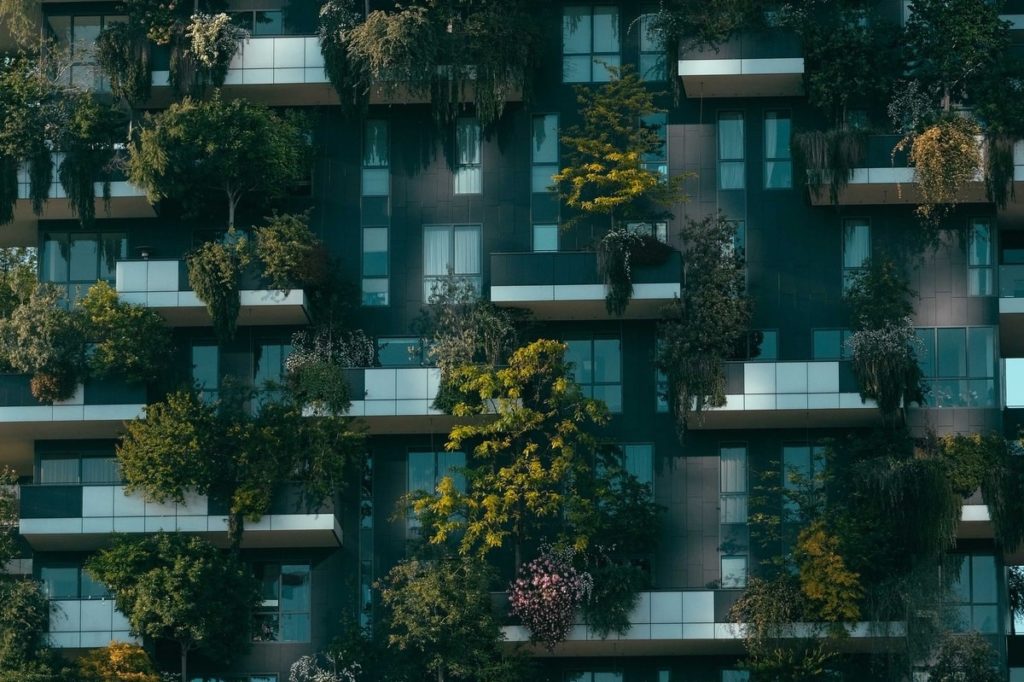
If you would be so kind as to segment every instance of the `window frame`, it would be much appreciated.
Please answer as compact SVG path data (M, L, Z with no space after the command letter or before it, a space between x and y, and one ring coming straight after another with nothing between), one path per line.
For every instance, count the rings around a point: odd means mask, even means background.
M254 625L253 642L264 644L300 644L312 641L313 588L312 581L314 572L312 564L307 561L286 562L282 561L254 561L253 566L253 573L259 577L258 567L277 567L277 599L271 600L261 599L261 603L256 610L256 619L267 616L275 616L276 630L274 639L260 639L258 635L259 630L258 625ZM286 568L306 568L305 572L309 597L305 610L283 610L283 603L284 577ZM300 616L305 615L307 619L306 630L307 637L303 639L282 639L283 623L285 615L292 616ZM272 607L268 602L276 602Z
M914 327L917 337L925 347L925 351L919 355L918 361L921 368L925 385L932 389L927 392L924 408L933 409L999 409L1001 403L999 380L999 342L998 325L965 325L944 327ZM964 350L963 359L964 373L956 376L940 374L939 363L941 352L939 345L939 331L964 330ZM972 375L972 336L977 340L976 332L972 335L972 330L986 330L991 339L991 347L983 351L991 354L992 364L986 368L987 375ZM991 383L991 401L979 401L968 399L965 404L961 399L964 395L971 396L973 389L972 384L976 386L980 382ZM935 385L951 386L955 381L957 388L957 399L948 401L944 404L937 404ZM966 395L960 390L966 385Z
M606 67L598 62L603 62L610 66L620 67L622 63L622 40L623 36L621 7L614 4L596 3L567 5L562 7L561 46L562 83L571 85L578 84L610 82L611 78ZM566 37L567 23L571 18L566 12L570 9L586 9L589 23L589 47L587 52L566 52ZM618 48L613 52L607 51L596 51L595 43L594 19L598 9L609 9L614 11L615 36ZM578 58L589 57L586 78L568 80L566 70L567 58ZM608 77L600 79L595 78L595 69L602 69ZM580 16L585 16L581 11Z
M659 47L655 45L655 49L645 49L645 42L652 39L648 36L653 32L651 28L645 25L653 17L657 15L658 7L650 5L641 6L641 12L637 21L638 31L638 49L637 72L640 79L644 82L655 83L666 82L670 80L669 71L669 61L667 57L663 36ZM654 69L658 69L657 78L648 78L648 74ZM645 57L651 59L653 54L653 64L645 68Z
M483 131L478 117L458 117L454 123L455 131L453 142L455 146L453 175L453 196L469 196L482 195L484 191L483 168ZM460 142L460 127L470 125L475 129L476 149L475 155L476 161L466 162L461 160ZM468 180L459 179L464 175L472 174L476 178L470 183L476 188L470 191L460 189L460 185Z
M870 219L858 217L847 217L842 220L840 237L841 243L840 263L841 269L841 286L844 293L848 291L854 277L868 269L873 252L872 227ZM859 266L847 266L847 233L849 228L865 227L867 237L867 255Z
M589 344L589 355L591 380L587 382L580 381L577 372L579 368L571 368L572 379L579 386L586 397L599 400L605 403L610 414L622 414L624 406L623 396L624 374L623 356L624 358L624 346L621 336L588 335L580 337L574 336L561 339L567 345L572 343ZM596 381L595 371L596 365L596 343L602 341L614 341L618 343L619 354L618 358L619 378L618 382ZM594 393L596 388L600 387L606 389L611 388L618 387L616 405L610 405L602 398L595 398Z
M741 191L746 189L746 129L744 112L735 110L724 110L718 112L716 123L716 157L717 187L718 191ZM740 128L739 150L741 155L737 157L727 157L723 155L723 131L722 120L733 120L739 122ZM723 186L724 175L722 171L725 164L737 165L740 169L739 178L739 186ZM726 119L733 116L736 118Z
M792 133L792 115L790 111L785 109L768 109L763 112L762 142L763 162L762 166L763 174L763 190L768 191L788 190L793 188L793 161L790 137ZM786 156L769 156L768 142L769 116L774 116L776 120L786 119L789 133L785 137L781 145L777 144L777 149L784 148ZM788 164L789 170L789 182L785 185L774 186L769 184L770 175L769 170L771 164Z
M998 295L995 276L995 258L996 248L995 239L996 235L990 218L971 218L968 223L967 242L967 296L972 297L979 297L990 298ZM987 239L988 243L987 248L987 263L971 263L976 253L973 247L976 229L983 225L988 232ZM973 275L978 272L987 272L988 291L984 293L976 291L974 286L975 280Z
M429 303L434 287L451 275L457 278L470 281L474 286L478 294L482 291L483 275L483 257L484 253L483 236L483 226L479 223L451 223L449 224L423 224L422 229L422 263L423 303ZM478 270L474 273L454 271L457 258L455 234L460 230L465 231L475 230L477 234L477 243L478 249L477 258ZM427 275L428 264L427 259L427 235L428 231L439 232L443 230L447 231L447 243L448 249L447 272L437 275L433 274Z

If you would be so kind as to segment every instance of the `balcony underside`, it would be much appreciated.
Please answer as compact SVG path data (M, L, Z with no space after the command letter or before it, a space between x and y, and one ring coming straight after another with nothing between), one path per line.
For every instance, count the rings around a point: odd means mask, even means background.
M688 98L726 98L803 96L804 58L769 58L765 59L681 59L677 68Z
M606 288L603 284L582 284L578 285L539 285L491 286L490 293L492 302L502 307L515 307L530 310L534 318L540 320L598 320L617 319L608 313L605 302ZM662 315L662 308L680 296L680 285L676 283L636 283L634 287L634 293L622 317L626 319L659 319Z
M780 398L802 398L804 403L810 402L811 407L794 407L779 403L770 408L753 407L745 409L738 407L713 408L705 410L698 416L691 418L688 428L700 430L728 429L801 428L874 427L882 423L879 411L873 403L863 404L858 394L835 394L837 395L776 396ZM731 405L743 405L751 396L726 396ZM818 405L835 404L835 407L813 406L817 398Z
M32 210L31 202L26 199L19 199L16 203L13 222L0 227L0 247L35 247L38 243L37 227L40 220L53 220L76 219L77 216L66 199L57 197L49 199L44 205L42 214L37 216ZM112 196L108 205L101 197L95 200L96 218L119 218L136 219L157 217L154 208L140 191L127 183L115 181L112 185Z
M124 423L142 415L145 407L141 404L122 405L69 405L0 407L0 446L10 440L79 439L87 438L113 438L123 433Z
M838 194L837 205L916 205L922 202L922 197L914 180L914 169L907 167L854 168L853 174L848 183ZM970 182L961 192L958 199L960 203L988 203L984 182ZM827 206L833 204L827 187L822 187L817 191L810 191L811 204L817 206Z
M294 289L287 292L280 290L244 290L240 292L241 305L238 320L239 326L282 325L303 325L308 323L305 293L300 289ZM154 310L164 318L168 325L176 327L194 327L209 326L212 322L205 305L192 291L159 291L155 292L124 292L119 295L123 301L143 305Z
M20 533L35 551L86 551L96 549L108 543L113 533L187 532L201 536L218 546L228 547L228 519L223 516L142 516L136 517L112 517L21 519ZM338 520L331 514L274 514L263 517L259 523L247 523L241 546L248 549L303 547L336 547L341 545L342 533Z

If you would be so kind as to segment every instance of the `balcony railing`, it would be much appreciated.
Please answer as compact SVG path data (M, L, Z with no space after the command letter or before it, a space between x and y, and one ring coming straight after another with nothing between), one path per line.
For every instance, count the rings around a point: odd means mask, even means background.
M124 422L141 416L147 399L145 386L113 380L91 380L79 386L69 399L51 404L41 403L32 396L30 389L30 376L17 374L0 374L0 435L17 438L39 439L76 437L81 438L114 437L122 431Z
M680 51L678 69L687 97L731 97L798 96L803 93L804 62L800 38L792 31L780 29L744 32L715 47Z
M126 260L117 262L115 287L122 300L156 309L172 326L205 326L211 323L205 305L189 287L186 263L179 259L168 260ZM244 280L240 298L241 305L238 321L239 325L299 325L308 323L305 294L301 289L283 290L266 288L259 278L251 276Z
M495 253L491 255L491 300L498 305L523 307L532 310L537 319L605 319L609 317L604 303L607 290L597 269L597 257L595 251L569 252ZM682 262L679 252L672 252L665 262L658 265L633 267L632 271L634 292L623 317L629 318L659 318L662 306L681 294Z

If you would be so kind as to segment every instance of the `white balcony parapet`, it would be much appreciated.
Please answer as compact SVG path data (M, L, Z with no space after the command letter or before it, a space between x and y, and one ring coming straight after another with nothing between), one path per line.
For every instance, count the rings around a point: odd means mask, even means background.
M144 414L144 403L118 404L86 404L84 386L79 385L69 399L48 405L24 405L0 406L0 435L4 436L40 438L93 437L112 437L122 430L124 422L140 417Z
M241 42L239 49L229 65L224 86L255 85L307 84L330 85L324 70L324 60L320 48L319 38L315 36L264 36L250 38ZM152 84L157 87L169 86L169 71L153 71Z
M50 608L48 642L52 648L72 649L104 647L112 641L131 642L141 644L139 640L131 635L129 622L116 608L112 599L101 599L69 600L52 600Z
M161 314L171 326L205 326L211 323L205 304L187 286L184 280L180 260L147 260L119 261L116 265L115 287L122 301L152 308ZM249 289L240 291L239 325L285 324L304 324L308 322L305 291L298 289L286 290L270 289Z

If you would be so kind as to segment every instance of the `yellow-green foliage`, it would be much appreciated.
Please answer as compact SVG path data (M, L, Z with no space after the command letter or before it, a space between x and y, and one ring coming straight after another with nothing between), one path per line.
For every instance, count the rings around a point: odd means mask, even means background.
M857 621L860 616L859 602L863 595L859 574L849 569L841 552L840 539L827 531L823 521L819 520L800 531L795 552L800 571L800 585L802 593L817 606L822 619L829 622Z
M961 193L969 181L976 179L982 162L980 144L977 137L982 132L976 122L958 116L944 119L926 129L911 140L905 137L896 148L903 149L910 143L909 159L915 169L915 179L922 201L916 212L924 219L937 219L942 217L949 206L957 204L961 199Z
M147 653L138 645L116 641L109 643L107 647L92 650L78 661L78 673L80 682L159 682L160 678L153 666Z

